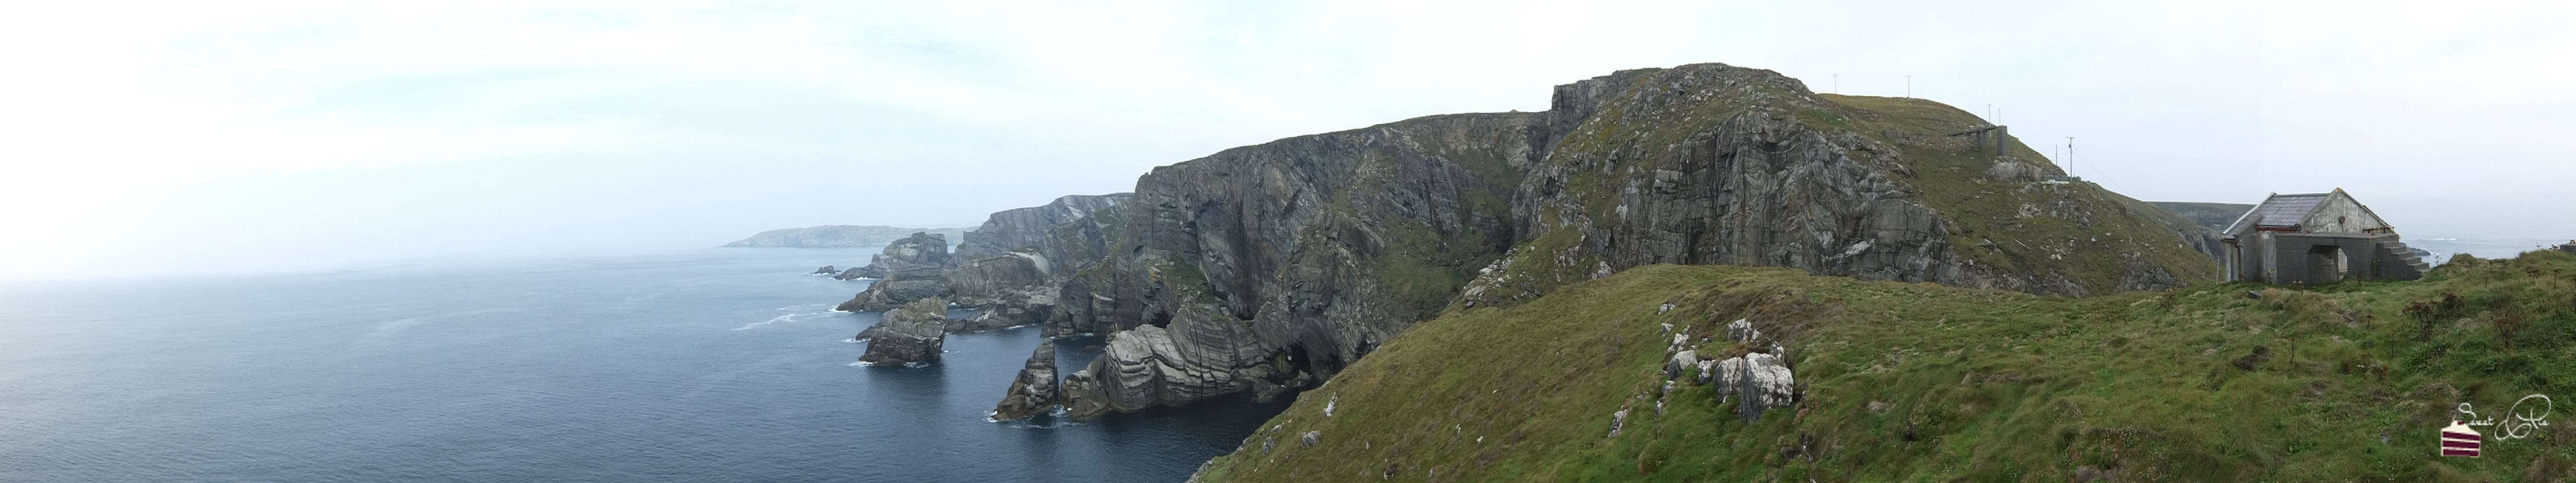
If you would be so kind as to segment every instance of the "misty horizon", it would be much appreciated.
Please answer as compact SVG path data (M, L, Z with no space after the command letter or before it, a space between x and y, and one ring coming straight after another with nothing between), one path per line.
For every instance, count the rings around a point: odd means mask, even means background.
M1215 7L1160 3L1098 8L1016 5L1026 17L994 18L973 7L878 4L727 4L655 7L555 2L393 7L282 3L229 8L161 4L162 17L127 21L96 5L19 6L4 24L24 40L0 53L39 74L0 82L0 155L13 159L0 186L0 220L19 235L0 241L0 279L24 280L319 270L454 257L708 247L765 230L823 225L972 226L994 211L1039 205L1061 195L1124 192L1146 171L1236 147L1435 114L1547 110L1550 87L1623 70L1711 62L1781 71L1818 93L1929 98L2007 125L2030 148L2060 157L2071 135L2077 175L2138 200L2257 203L2265 194L2349 190L2410 237L2576 238L2576 216L2534 216L2576 208L2562 193L2576 166L2550 158L2570 150L2559 108L2576 104L2576 69L2557 61L2576 48L2576 34L2545 23L2572 13L2569 6L2491 4L2471 7L2190 4L1993 7L1622 3L1582 12L1521 3L1462 11L1434 3Z

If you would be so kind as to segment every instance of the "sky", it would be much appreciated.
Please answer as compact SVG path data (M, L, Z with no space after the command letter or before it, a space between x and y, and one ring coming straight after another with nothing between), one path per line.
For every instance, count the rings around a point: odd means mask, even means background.
M2044 153L2075 138L2074 173L2141 200L2257 203L2265 194L2347 189L2409 236L2576 238L2575 153L2576 2L1600 2L674 2L517 0L496 2L16 2L0 10L0 206L0 280L317 270L448 255L597 253L713 246L766 229L833 224L968 226L999 210L1041 204L1059 195L1126 192L1145 171L1233 147L1442 113L1546 110L1551 86L1629 69L1709 62L1778 70L1821 92L1927 98L1990 117Z

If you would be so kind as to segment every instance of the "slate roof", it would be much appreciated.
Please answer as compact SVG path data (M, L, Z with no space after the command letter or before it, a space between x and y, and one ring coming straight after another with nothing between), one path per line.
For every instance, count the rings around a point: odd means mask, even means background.
M2241 233L2251 228L2295 228L2303 218L2325 201L2333 193L2306 193L2304 194L2274 194L2234 222L2225 233L2231 235Z

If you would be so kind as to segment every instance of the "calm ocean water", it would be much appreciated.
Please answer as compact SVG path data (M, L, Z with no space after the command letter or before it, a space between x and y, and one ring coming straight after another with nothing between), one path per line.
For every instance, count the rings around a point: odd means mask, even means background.
M864 285L802 274L819 265L863 262L872 249L704 249L660 255L395 267L320 274L0 285L0 482L278 481L289 482L458 481L488 482L787 481L926 482L1037 481L1180 481L1206 459L1231 449L1285 403L1258 405L1239 399L1085 422L993 423L984 419L1039 338L1034 328L950 336L942 364L917 369L852 366L866 345L846 341L875 316L828 311ZM1067 366L1089 360L1069 341L1058 350Z

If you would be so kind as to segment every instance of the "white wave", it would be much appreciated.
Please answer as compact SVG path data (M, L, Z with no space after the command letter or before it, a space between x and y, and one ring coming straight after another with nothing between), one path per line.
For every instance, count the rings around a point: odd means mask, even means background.
M793 321L794 314L784 315L775 317L766 321L753 323L729 330L737 331L750 329L754 327L780 322Z
M522 312L522 309L496 309L481 309L405 318L380 322L375 329L360 338L359 343L378 343L408 329L434 320L453 317L499 313Z

